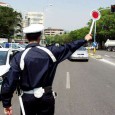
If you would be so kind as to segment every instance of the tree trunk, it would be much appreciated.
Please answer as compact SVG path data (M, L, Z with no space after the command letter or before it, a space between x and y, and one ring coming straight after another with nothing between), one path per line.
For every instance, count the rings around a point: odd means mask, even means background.
M11 43L12 42L12 38L8 38L8 42Z

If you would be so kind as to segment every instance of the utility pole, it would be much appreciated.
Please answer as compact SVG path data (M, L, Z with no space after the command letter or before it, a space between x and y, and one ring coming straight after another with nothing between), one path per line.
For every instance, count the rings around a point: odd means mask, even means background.
M42 46L46 46L45 39L45 31L43 29L42 38L40 43ZM44 8L43 11L43 25L44 27L45 19L45 12L47 9L47 8L52 6L52 4L50 4Z

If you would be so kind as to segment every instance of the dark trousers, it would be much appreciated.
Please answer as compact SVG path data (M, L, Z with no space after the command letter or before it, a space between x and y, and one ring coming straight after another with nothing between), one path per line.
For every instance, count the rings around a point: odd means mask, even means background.
M35 96L32 94L23 94L22 98L23 100L24 107L26 115L54 115L55 105L55 100L53 95L51 94L53 93L47 93L45 94L40 98L33 97ZM22 113L20 114L22 115Z

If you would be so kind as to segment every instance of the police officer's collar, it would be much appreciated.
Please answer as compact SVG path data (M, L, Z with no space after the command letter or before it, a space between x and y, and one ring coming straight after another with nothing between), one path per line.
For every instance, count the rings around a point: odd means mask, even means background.
M38 43L31 43L27 45L26 48L26 49L30 47L40 46L39 45Z

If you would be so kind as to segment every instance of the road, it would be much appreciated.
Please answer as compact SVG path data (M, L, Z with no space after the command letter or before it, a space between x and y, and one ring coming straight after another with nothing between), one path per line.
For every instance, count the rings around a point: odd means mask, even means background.
M58 93L58 95L56 99L56 104L55 115L115 115L115 66L105 63L96 59L91 58L90 57L89 62L73 62L66 60L59 65L58 67L54 81L53 89ZM13 103L14 115L19 115L19 107L18 100L17 96L14 96ZM0 104L0 115L3 115L1 103Z
M104 63L94 59L89 59L91 60L87 63L83 62L72 62L66 61L61 64L58 69L54 83L56 85L54 85L57 91L58 91L58 95L59 95L56 100L56 115L114 115L115 113L115 99L114 101L115 95L115 90L114 92L115 86L115 68L111 65ZM66 88L67 71L68 73L69 71L70 81L70 89Z
M115 63L115 52L111 52L105 51L101 50L103 51L97 50L96 54L98 54L102 56L102 58L111 62Z

